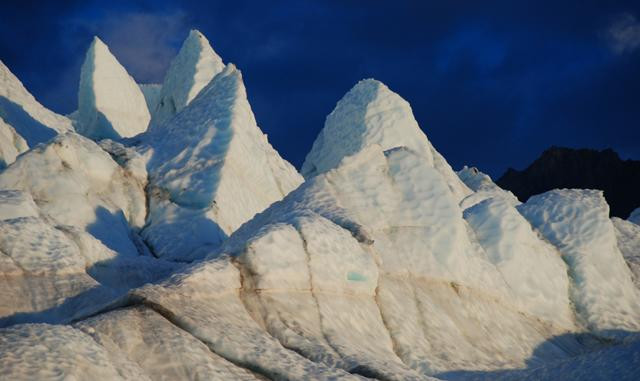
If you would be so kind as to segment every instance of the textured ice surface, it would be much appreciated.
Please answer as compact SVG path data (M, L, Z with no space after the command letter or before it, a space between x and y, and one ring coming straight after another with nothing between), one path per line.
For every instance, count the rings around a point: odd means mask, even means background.
M257 126L248 101L241 74L233 65L229 64L224 71L215 77L185 109L167 123L151 131L147 138L154 153L149 163L150 185L150 213L147 226L142 233L145 238L154 248L157 255L186 260L193 250L203 245L216 246L242 224L299 185L303 180L292 165L281 158L268 142L266 137Z
M79 106L76 127L78 132L93 139L129 137L134 136L146 130L150 120L150 116L145 98L140 88L132 78L112 54L109 49L99 38L95 37L87 53L81 71L80 83L78 93L78 102Z
M577 315L589 329L616 337L616 331L640 331L640 296L632 281L631 273L617 245L614 226L609 218L609 208L601 191L564 189L551 191L531 197L527 202L519 207L520 211L542 235L559 249L568 267L568 272L573 284L571 292Z
M210 351L206 345L188 332L181 329L150 308L142 306L137 306L106 313L79 323L75 327L91 336L113 356L121 356L133 362L152 380L254 380L259 378L246 369L239 367Z
M549 381L564 380L605 381L610 380L633 381L638 380L640 376L640 340L635 342L607 348L571 358L555 361L521 370L509 370L489 372L455 372L438 376L444 379L458 380L517 381Z
M222 71L225 65L222 60L211 47L206 37L196 30L191 30L188 37L184 42L178 54L173 60L164 80L156 105L152 112L152 125L161 125L188 105L205 86L212 80L214 76Z
M32 324L0 329L0 369L2 369L2 377L9 380L133 380L151 380L144 373L139 366L120 354L111 354L88 335L78 330L68 326L37 324Z

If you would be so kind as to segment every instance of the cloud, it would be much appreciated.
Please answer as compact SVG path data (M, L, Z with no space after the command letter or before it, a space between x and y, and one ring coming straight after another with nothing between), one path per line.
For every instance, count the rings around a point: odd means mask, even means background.
M140 83L157 83L162 81L172 59L177 53L183 39L187 36L189 27L186 13L181 10L172 10L174 11L159 13L134 11L110 13L97 20L78 19L76 22L90 33L99 36L109 47L112 52L134 78Z
M640 23L631 13L623 13L615 18L608 29L607 34L611 49L618 54L622 54L631 52L640 47Z

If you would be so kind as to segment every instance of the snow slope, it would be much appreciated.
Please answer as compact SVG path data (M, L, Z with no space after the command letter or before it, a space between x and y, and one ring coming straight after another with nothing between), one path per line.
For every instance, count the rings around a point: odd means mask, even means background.
M215 77L185 109L167 123L154 129L146 138L153 154L149 162L150 192L150 212L147 225L142 233L145 238L153 247L157 255L186 260L193 250L203 245L216 246L242 224L296 187L302 182L302 178L291 165L280 157L257 126L247 98L241 74L231 63L224 71Z
M27 90L15 75L0 61L0 159L6 166L15 160L15 156L28 148L51 139L57 134L73 130L72 123L68 118L57 114L43 107Z
M82 66L78 96L78 112L76 126L78 132L93 139L129 137L134 136L146 130L150 120L150 116L144 95L134 80L111 53L108 47L97 37L95 37L87 52L85 60Z
M196 30L191 30L183 44L178 54L173 60L164 80L156 107L152 113L152 125L161 125L189 104L206 85L219 73L223 70L225 65L222 60L211 47L209 42L203 34Z

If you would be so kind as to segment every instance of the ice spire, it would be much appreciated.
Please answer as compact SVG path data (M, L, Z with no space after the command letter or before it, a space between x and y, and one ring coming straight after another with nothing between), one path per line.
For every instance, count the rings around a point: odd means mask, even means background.
M223 70L224 64L222 60L211 47L209 42L203 34L196 30L191 30L183 44L178 54L174 59L165 77L159 101L152 118L152 125L158 125L163 123L191 102L195 97L212 79L216 75Z
M150 118L144 95L134 80L112 54L107 46L98 37L94 37L82 67L78 95L79 107L77 131L93 139L130 137L145 131L148 125Z

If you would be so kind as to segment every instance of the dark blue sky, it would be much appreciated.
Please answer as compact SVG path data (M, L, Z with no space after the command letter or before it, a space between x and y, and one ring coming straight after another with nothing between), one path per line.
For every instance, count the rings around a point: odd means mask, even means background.
M417 120L432 142L456 169L465 164L475 165L497 178L508 167L523 168L550 145L599 148L612 147L624 158L640 158L640 1L375 1L169 1L83 1L58 2L3 1L0 7L0 58L44 105L65 114L76 109L80 65L93 35L99 35L138 82L161 82L167 66L191 28L202 30L225 62L234 62L242 71L257 121L283 156L299 167L334 104L360 79L370 77L381 80L411 103Z

